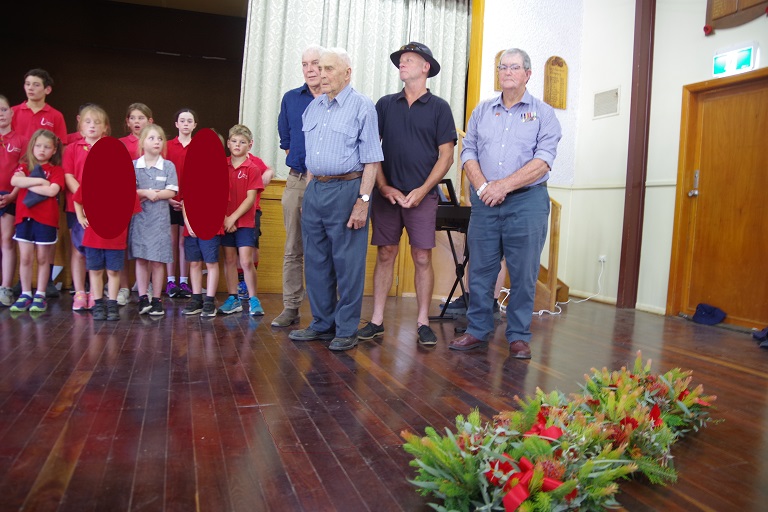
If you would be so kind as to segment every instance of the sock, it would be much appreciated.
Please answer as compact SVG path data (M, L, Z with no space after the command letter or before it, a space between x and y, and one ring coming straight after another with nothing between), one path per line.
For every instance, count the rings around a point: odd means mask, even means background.
M113 307L111 306L118 307L117 300L116 300L111 299L107 300L107 306L109 307Z
M210 296L206 295L204 298L204 303L213 303L214 301L214 296Z
M188 283L188 277L180 277L180 283Z
M99 306L104 304L104 300L103 297L99 299L95 299L95 305Z
M174 276L168 276L167 278L167 282L174 282L176 281L176 277Z
M202 301L202 293L196 293L198 294L193 293L191 296L192 300L195 301Z
M44 298L45 296L45 290L42 290L42 291L38 289L35 293L35 297L39 296Z
M31 290L27 291L22 291L22 295L26 295L32 297L33 295Z
M244 280L244 274L242 269L238 269L238 282L243 282Z

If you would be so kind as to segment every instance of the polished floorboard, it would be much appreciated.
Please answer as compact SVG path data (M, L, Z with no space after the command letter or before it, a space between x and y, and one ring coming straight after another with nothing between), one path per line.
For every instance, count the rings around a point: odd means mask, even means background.
M509 359L501 322L488 348L460 354L446 349L455 325L449 321L432 323L440 342L429 350L416 344L416 307L414 298L389 299L385 319L386 334L345 353L333 353L321 342L291 342L287 330L269 326L281 309L280 296L262 296L266 317L239 315L209 319L181 316L183 301L166 300L166 317L137 316L134 304L122 308L120 322L94 322L89 314L72 313L70 296L51 301L50 311L37 317L0 310L0 510L61 511L427 511L427 503L406 480L413 473L399 435L403 429L421 433L428 424L440 429L453 424L455 416L476 407L487 417L514 405L513 396L533 393L537 387L574 393L591 367L617 368L632 361L639 349L659 373L674 367L694 369L694 380L718 397L715 417L723 421L681 440L672 450L679 475L678 484L662 487L639 480L622 483L619 500L628 511L723 511L768 509L768 350L758 348L749 334L592 302L568 305L561 316L533 317L532 361ZM308 304L302 306L302 328L310 318ZM370 314L372 301L366 297L362 316Z

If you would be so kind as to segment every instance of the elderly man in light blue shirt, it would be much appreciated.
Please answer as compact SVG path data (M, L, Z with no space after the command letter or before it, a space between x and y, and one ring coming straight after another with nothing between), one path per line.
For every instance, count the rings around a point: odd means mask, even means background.
M373 102L350 86L352 69L349 57L344 49L332 48L322 52L320 58L321 87L323 94L312 101L303 113L303 131L305 136L306 164L309 179L302 205L302 236L305 253L306 283L313 319L308 328L291 331L289 338L296 341L330 340L330 350L347 350L356 346L364 286L368 233L369 202L377 171L383 158L378 129L378 120Z
M502 92L500 96L481 102L471 114L461 158L472 188L471 198L472 208L467 238L470 251L469 280L470 300L467 312L468 324L466 332L452 341L448 348L456 350L468 350L485 345L493 332L493 290L502 257L506 260L511 286L507 309L506 337L509 344L511 358L530 359L530 329L540 257L546 237L549 211L549 197L546 185L561 136L561 129L552 107L530 95L526 88L531 72L530 59L526 52L513 47L502 54L498 68Z

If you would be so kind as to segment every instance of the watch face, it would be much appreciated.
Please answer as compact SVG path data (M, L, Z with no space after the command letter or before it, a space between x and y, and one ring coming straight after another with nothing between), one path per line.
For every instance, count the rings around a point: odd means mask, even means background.
M359 196L363 201L364 202L368 202L370 198L371 197L367 194L362 194Z

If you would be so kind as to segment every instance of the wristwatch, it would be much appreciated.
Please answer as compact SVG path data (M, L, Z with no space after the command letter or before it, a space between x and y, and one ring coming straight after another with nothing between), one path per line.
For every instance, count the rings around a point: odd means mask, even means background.
M359 194L358 198L361 199L364 203L368 203L370 199L370 196L367 194Z

